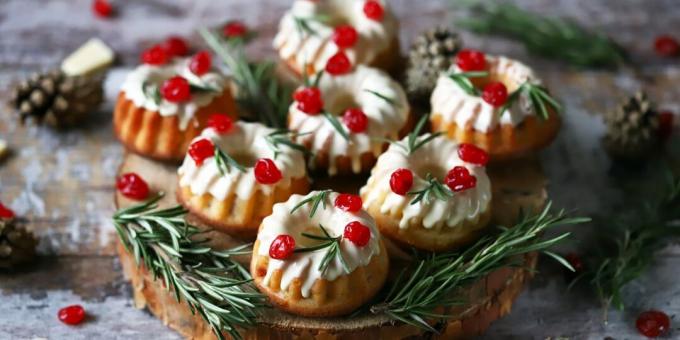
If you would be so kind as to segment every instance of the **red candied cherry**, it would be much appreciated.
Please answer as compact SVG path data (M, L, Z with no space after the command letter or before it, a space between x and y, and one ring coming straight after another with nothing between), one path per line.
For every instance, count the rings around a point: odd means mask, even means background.
M459 144L458 155L465 162L474 164L480 166L485 166L489 160L489 156L487 152L480 148L472 144L466 143Z
M358 108L353 108L345 111L343 115L343 121L350 131L355 133L359 133L363 132L367 129L368 123L368 118L362 110Z
M142 62L146 64L153 65L162 65L168 62L169 57L167 53L165 48L160 45L155 45L150 48L142 52L141 57Z
M187 42L182 38L178 36L170 36L164 41L163 46L168 56L172 57L177 56L184 56L188 54L189 48Z
M643 335L650 338L655 338L665 333L669 330L670 326L670 320L667 314L661 311L655 310L651 310L640 313L636 321L636 326L639 332Z
M0 202L0 218L3 218L10 219L15 217L15 213L10 209L5 206Z
M215 153L215 147L212 141L208 139L201 139L194 142L189 146L188 155L193 159L197 166L201 166L203 164L204 160L210 157L213 157Z
M96 16L100 17L101 18L106 18L110 17L113 13L113 8L109 1L107 0L94 0L92 3L92 9Z
M482 99L491 105L495 107L500 107L504 105L507 101L508 93L506 86L500 82L491 82L484 86L482 94Z
M657 54L664 57L672 57L680 55L680 43L676 39L669 35L660 35L655 39L654 46Z
M362 209L362 200L360 196L352 194L343 193L338 195L334 202L334 206L344 211L349 212L356 212Z
M274 162L274 161L268 158L262 158L257 161L255 165L254 170L255 177L258 183L265 184L273 184L277 182L282 179L282 174Z
M378 1L374 0L369 0L365 2L363 9L364 14L370 19L377 21L382 21L384 14L384 9L382 5Z
M575 253L570 253L566 255L565 256L565 260L571 265L574 270L574 273L579 273L583 271L584 267L583 263L580 257Z
M296 245L295 240L292 236L284 234L277 236L273 241L270 246L269 251L269 256L274 259L282 260L290 257L293 253Z
M315 115L319 113L323 108L323 102L321 97L321 93L319 89L315 87L307 87L298 90L294 93L293 97L297 104L297 108L301 111L309 115Z
M463 71L482 71L486 69L486 59L484 54L480 51L472 49L463 49L457 54L456 59L456 65Z
M184 102L189 100L191 96L191 91L189 83L186 79L180 76L175 76L163 82L160 91L164 99L170 102L176 103L180 102Z
M246 26L242 22L238 21L230 21L223 26L223 35L228 38L235 38L242 37L246 34L248 30Z
M367 245L370 240L371 234L370 229L359 221L354 221L346 224L344 231L343 236L354 244L359 247L363 247Z
M470 174L469 170L462 166L456 166L448 172L445 178L444 182L452 191L457 192L476 187L476 177Z
M333 36L332 38L335 44L340 48L348 48L354 46L358 38L358 35L356 30L353 26L349 25L340 25L335 27Z
M403 168L399 168L392 173L390 179L390 186L392 191L397 194L403 196L407 194L411 188L413 184L413 173L408 169Z
M229 132L233 126L233 121L231 117L226 114L216 113L211 115L208 119L207 126L212 128L219 134L223 134Z
M194 55L191 59L189 64L189 68L191 72L198 76L202 76L210 70L212 66L212 57L208 51L200 51Z
M331 57L328 61L325 68L326 72L332 75L340 75L345 74L351 71L352 65L347 55L343 51L339 51Z
M660 138L665 141L671 136L673 128L673 122L674 116L672 112L668 111L664 111L659 114L659 122L658 133Z
M116 184L117 189L126 197L136 200L143 200L147 198L149 194L149 187L145 180L135 173L125 173L118 178Z
M73 305L62 308L58 312L58 317L60 321L66 324L71 325L77 325L81 323L85 318L86 314L84 308L80 305Z

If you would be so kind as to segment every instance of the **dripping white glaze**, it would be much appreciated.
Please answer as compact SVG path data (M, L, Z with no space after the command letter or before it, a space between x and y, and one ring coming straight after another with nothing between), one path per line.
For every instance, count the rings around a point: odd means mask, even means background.
M212 128L206 128L194 141L205 138L209 139L226 154L234 158L245 155L254 160L262 158L268 158L272 159L282 174L282 179L276 183L271 185L258 183L254 177L254 167L246 167L246 172L242 172L233 166L221 175L214 157L206 158L199 167L188 154L178 170L180 187L189 187L193 195L202 195L208 193L219 200L224 200L232 193L243 200L252 196L257 189L266 194L271 193L275 186L286 187L290 186L292 179L297 179L306 176L306 170L303 156L301 152L287 147L281 147L278 155L274 158L274 152L264 138L274 130L259 123L238 122L234 123L233 129L224 134L219 134Z
M332 260L326 271L322 273L318 268L326 253L326 249L311 252L295 253L285 260L269 259L267 271L262 284L267 285L274 271L282 270L281 288L284 292L294 279L298 279L302 282L301 289L302 296L306 298L310 296L311 290L316 280L321 278L332 281L343 275L351 274L357 267L368 265L373 257L380 254L380 236L373 219L363 210L352 213L336 208L333 204L338 194L330 193L327 198L326 207L320 206L310 219L311 204L304 205L291 214L291 210L307 197L320 193L316 191L305 195L293 195L285 202L274 205L272 214L264 219L258 232L259 248L255 250L259 256L269 256L269 248L274 239L278 236L284 234L292 236L298 246L310 241L300 233L318 229L321 223L332 238L343 235L345 226L350 222L358 221L369 228L371 232L371 237L367 245L359 247L347 239L341 239L340 250L350 271L346 273L338 257Z
M332 40L334 26L342 23L352 25L358 33L357 43L352 47L344 50L353 65L360 64L370 64L379 54L387 49L395 38L397 33L397 21L384 1L379 1L385 9L384 16L380 22L367 18L363 11L364 0L329 0L321 1L295 0L291 9L284 14L279 25L279 31L273 41L274 48L278 50L282 59L287 60L295 56L295 63L301 70L308 64L313 64L316 71L324 68L328 59L337 52L338 48ZM300 28L297 20L301 19L305 21L314 34L308 32ZM320 17L329 18L324 22L313 19Z
M454 123L460 127L470 128L484 133L494 130L500 125L508 124L515 126L520 123L528 116L536 114L528 108L526 98L520 97L519 101L501 114L498 109L486 102L479 96L469 95L444 73L438 78L436 86L431 96L431 105L433 114L441 116L444 123ZM518 61L501 56L493 56L487 55L486 60L489 74L491 79L503 79L503 83L507 86L508 93L511 93L525 81L529 81L535 84L541 84L529 67ZM461 71L455 63L448 71L456 73Z
M144 64L140 65L128 74L122 86L125 97L133 102L135 106L144 108L150 111L156 111L162 116L178 116L180 129L184 130L192 120L198 109L211 103L214 98L221 95L226 86L226 80L223 75L216 72L209 72L201 76L194 75L189 68L189 58L176 58L165 65L157 66ZM145 93L144 84L161 87L164 81L178 75L184 77L189 83L216 90L200 92L192 91L191 99L184 103L176 103L170 102L161 97L160 103L156 103L154 99Z
M361 133L351 133L343 123L343 127L349 134L349 142L343 138L323 114L309 115L297 109L298 102L291 103L289 114L289 128L300 133L313 132L308 134L297 137L297 141L304 144L310 144L311 152L327 151L329 155L329 165L328 172L331 176L337 173L335 162L337 156L348 156L352 163L352 170L356 173L361 172L361 154L366 153L372 153L377 157L382 151L383 142L379 138L397 139L399 132L406 124L410 110L409 104L403 89L385 73L377 69L360 65L351 73L339 76L322 75L319 85L326 111L341 114L346 109L359 106L368 118L368 125L367 130ZM392 103L369 91L374 91L392 100ZM353 103L347 104L344 99L350 98ZM338 116L339 121L342 122L342 117Z
M367 183L360 191L363 201L364 209L375 203L380 204L380 213L385 214L391 214L404 210L399 223L400 228L405 229L415 225L421 225L426 228L454 227L467 220L473 222L477 220L489 207L491 200L491 185L484 167L465 162L458 157L458 145L445 138L436 138L421 147L410 155L398 145L391 145L386 152L381 155L372 171ZM422 190L427 185L425 179L428 172L433 170L439 174L432 174L441 181L447 172L455 166L464 166L477 180L476 187L455 193L453 197L445 201L434 198L428 201L424 199L414 204L410 204L414 195L400 195L391 191L390 184L391 173L400 168L405 168L412 171L414 177L412 191ZM399 143L406 146L406 141L402 139ZM427 134L419 138L426 138Z

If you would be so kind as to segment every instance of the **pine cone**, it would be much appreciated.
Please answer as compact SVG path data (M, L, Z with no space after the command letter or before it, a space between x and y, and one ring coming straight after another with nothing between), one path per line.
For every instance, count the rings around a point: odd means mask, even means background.
M657 132L659 124L658 115L654 108L652 103L648 100L646 94L642 92L638 92L634 96L627 99L615 110L605 114L604 119L607 129L604 139L604 143L605 149L609 152L612 157L627 160L638 160L652 154L659 142L659 138Z
M35 255L35 249L37 242L32 234L24 229L20 228L15 225L15 219L0 218L0 269L9 269L21 264L25 264L31 261Z
M461 47L462 43L458 35L443 27L439 27L428 31L417 37L409 52L408 61L408 67L406 71L406 78L407 92L412 99L427 99L431 93L441 72L447 70L451 64L455 56Z
M13 97L11 103L19 112L22 125L29 118L40 124L44 122L58 128L62 128L76 125L88 114L95 110L103 99L103 73L90 76L82 76L68 77L59 71L51 71L42 74L36 73L18 85L14 90Z

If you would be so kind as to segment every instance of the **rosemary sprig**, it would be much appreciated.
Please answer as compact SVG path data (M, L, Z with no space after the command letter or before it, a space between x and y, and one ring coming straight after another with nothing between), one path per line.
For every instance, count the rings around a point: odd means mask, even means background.
M349 141L349 135L348 133L340 122L337 118L336 116L331 113L327 112L322 112L323 115L326 119L341 136L347 141Z
M411 191L407 194L416 196L411 200L410 205L414 205L423 200L429 201L434 198L444 201L448 201L455 194L448 187L443 184L438 180L428 173L426 177L427 185L423 189L416 191Z
M488 72L484 71L471 71L469 72L465 72L455 73L451 72L446 75L453 81L464 91L469 95L478 96L480 95L480 92L469 79L472 78L484 77L488 76Z
M463 18L456 19L456 23L463 27L479 33L504 35L521 41L529 52L546 57L561 59L572 65L583 67L605 67L616 68L628 61L625 51L617 44L602 33L589 31L572 21L563 19L543 17L519 8L513 4L482 0L451 0L452 5L459 7L467 7L472 11Z
M349 268L342 254L340 247L340 243L342 239L342 235L337 237L332 237L320 223L319 226L324 236L306 233L300 233L303 237L323 242L313 246L295 249L294 252L298 253L311 252L325 249L326 253L323 258L318 268L321 273L325 273L332 261L337 257L346 273L350 273Z
M224 176L231 171L232 166L241 172L245 173L247 171L245 167L237 162L237 161L227 154L225 153L219 148L215 145L215 151L214 155L217 167L221 175Z
M399 321L432 331L437 331L428 324L427 320L443 318L449 316L433 312L436 308L452 306L460 302L462 298L456 293L497 269L508 266L522 266L520 256L532 252L542 252L550 256L569 268L571 268L564 259L548 250L552 246L562 241L571 234L567 232L547 239L541 239L544 231L559 225L567 225L588 222L589 218L567 218L562 210L556 214L550 213L551 204L549 202L541 213L531 216L521 216L516 225L509 228L499 226L500 232L495 235L485 236L462 253L454 252L430 254L413 263L411 267L403 272L393 284L384 301L369 307L373 314L384 314L395 321Z
M149 83L148 81L144 81L142 84L142 89L145 96L149 98L158 106L162 101L162 97L159 86L155 84Z
M399 108L402 106L393 98L391 98L377 91L376 91L369 89L364 89L365 92L368 92L387 102L389 104L395 107Z
M608 311L611 306L620 310L624 310L625 304L622 292L625 286L645 273L653 262L655 254L666 245L680 235L680 178L676 178L669 174L665 192L655 199L647 200L639 211L634 211L631 216L624 216L620 222L611 224L610 220L602 226L604 230L601 238L589 249L598 249L587 255L588 262L583 273L576 277L570 286L581 281L586 281L592 287L599 298L603 308L603 316L606 323L608 316Z
M429 115L425 115L420 118L413 131L410 132L407 137L406 143L405 145L399 141L395 141L390 139L384 138L375 138L381 141L389 143L396 146L400 148L406 152L410 155L424 145L428 143L442 134L441 132L432 133L428 136L424 138L420 139L418 138L420 134L428 120Z
M185 221L184 216L186 212L181 206L158 210L157 202L162 198L162 194L146 202L119 210L113 216L113 222L121 242L128 251L132 252L138 265L142 265L153 275L154 279L162 278L166 288L172 291L178 301L184 300L193 313L198 313L210 326L218 339L225 339L223 332L227 333L233 338L241 339L238 328L254 325L257 315L257 308L264 306L266 299L250 285L251 278L248 271L232 258L237 255L248 254L247 245L223 251L217 251L204 245L205 241L191 240L202 233L199 229Z
M220 91L216 88L208 86L204 86L199 84L193 83L189 84L191 92L206 93L215 93Z
M306 204L311 203L313 208L310 210L309 218L313 217L317 210L319 205L323 205L323 209L326 209L328 196L331 192L331 190L325 190L317 193L316 194L306 198L293 207L289 214L292 214L297 210Z
M501 114L514 104L521 96L525 96L529 101L532 108L537 114L540 117L548 120L550 112L549 107L553 110L558 113L562 111L562 107L560 103L549 95L546 89L539 85L533 84L528 81L526 81L517 89L510 94L506 102L499 111Z
M274 158L276 159L281 152L281 146L286 146L295 150L302 152L306 156L311 156L312 152L303 146L292 141L292 137L303 136L311 133L298 133L289 131L285 129L278 129L265 136L265 140L267 144L274 152Z
M303 78L303 84L307 87L313 87L318 88L321 79L325 71L325 70L321 69L318 73L317 72L312 82L306 72L302 74ZM305 63L305 69L307 65Z
M245 112L251 115L250 119L259 121L268 126L278 128L285 128L289 107L292 101L292 89L279 81L275 75L275 64L269 61L250 63L245 56L243 39L224 39L218 34L206 29L199 29L200 34L213 51L217 54L232 73L232 78L238 87L237 100L239 105Z
M310 22L314 21L323 23L328 21L328 17L321 15L317 15L313 16L305 17L300 17L294 16L293 19L295 23L297 32L300 36L311 35L317 35L317 32L311 27Z

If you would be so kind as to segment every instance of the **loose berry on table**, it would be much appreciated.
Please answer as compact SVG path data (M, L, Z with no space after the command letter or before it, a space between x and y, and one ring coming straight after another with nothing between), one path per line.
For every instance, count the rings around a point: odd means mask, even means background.
M101 18L107 18L112 16L113 14L113 7L109 1L107 0L94 0L92 3L92 9L96 16L100 17Z
M15 217L15 213L0 202L0 218L3 218L10 219Z
M149 187L146 181L142 177L135 173L125 173L118 178L116 184L117 189L126 197L131 199L138 200L143 200L147 198L149 194Z
M58 317L60 321L66 324L71 325L77 325L81 323L85 318L86 314L84 308L79 305L73 305L62 308L58 312Z
M660 35L655 39L654 46L656 53L661 56L666 57L674 57L680 55L680 42L676 39L669 35Z
M670 327L670 319L667 314L661 311L655 310L651 310L640 313L636 321L636 326L639 332L643 335L650 338L654 338L658 337L662 335L668 331Z

